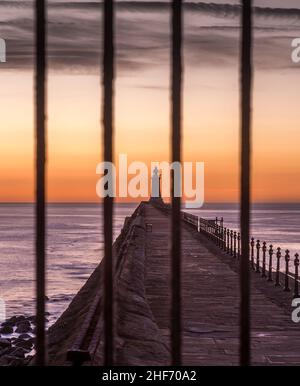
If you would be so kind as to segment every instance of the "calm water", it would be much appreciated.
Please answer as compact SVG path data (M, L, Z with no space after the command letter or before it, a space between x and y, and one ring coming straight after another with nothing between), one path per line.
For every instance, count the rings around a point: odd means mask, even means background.
M47 309L51 313L50 323L54 321L66 307L100 261L103 254L103 242L101 214L101 206L93 205L72 205L50 205L48 211L48 246L47 295L49 299L47 303ZM34 239L33 226L34 222L33 207L29 205L10 205L0 204L0 298L4 299L8 317L14 314L33 314L34 274ZM253 206L252 229L253 236L274 245L290 249L291 253L300 252L300 204L274 204L264 205ZM205 218L224 217L224 225L233 229L238 229L238 206L231 204L208 204L203 209L191 211L195 214ZM125 217L131 214L135 208L136 204L116 205L114 236L119 234Z
M53 205L49 206L48 212L47 285L47 295L49 299L47 303L47 310L51 313L50 322L54 321L66 307L100 261L103 254L103 235L102 228L101 207L96 205ZM34 214L32 205L11 205L0 204L0 297L5 301L7 317L16 314L34 314L33 304L34 284ZM131 215L137 204L130 205L117 205L115 212L114 237L118 236L126 216Z

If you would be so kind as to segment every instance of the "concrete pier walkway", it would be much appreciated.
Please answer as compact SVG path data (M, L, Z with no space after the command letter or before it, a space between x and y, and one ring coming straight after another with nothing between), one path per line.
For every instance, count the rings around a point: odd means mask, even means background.
M184 329L183 334L183 362L187 365L238 365L239 327L239 282L237 262L216 248L207 240L185 224L182 235L182 261L183 276L182 285ZM300 326L291 321L291 296L274 287L274 283L268 283L253 272L252 279L252 363L264 365L300 364ZM170 293L169 289L170 263L168 248L170 237L169 218L151 205L147 205L145 215L146 222L153 224L152 233L147 234L146 263L146 295L162 335L168 340L170 323L169 316Z

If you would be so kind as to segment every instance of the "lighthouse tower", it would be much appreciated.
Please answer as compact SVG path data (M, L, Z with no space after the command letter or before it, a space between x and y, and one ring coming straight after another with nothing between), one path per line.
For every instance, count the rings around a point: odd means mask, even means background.
M157 167L155 167L153 171L151 189L151 200L157 200L162 201L161 192L161 176Z

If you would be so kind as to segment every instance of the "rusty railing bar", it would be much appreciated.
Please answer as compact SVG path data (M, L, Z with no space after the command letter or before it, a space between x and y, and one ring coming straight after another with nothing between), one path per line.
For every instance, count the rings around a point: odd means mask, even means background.
M36 348L35 364L43 367L46 363L46 344L45 321L45 269L46 265L45 261L46 257L45 249L46 245L46 210L45 206L46 162L46 9L45 0L36 0L35 5L35 43L36 47L35 62L35 124L36 146L36 157L35 161L36 165L35 186L35 243L36 265Z
M240 184L241 182L240 209L241 249L240 270L240 289L241 293L240 308L240 365L247 366L251 364L250 331L251 326L250 321L250 286L249 247L250 225L250 186L251 164L251 107L252 85L252 0L242 0L242 29L241 52L241 133L240 142L241 161Z
M182 342L181 329L181 220L181 198L174 195L174 182L175 180L173 172L172 177L172 235L171 254L172 276L171 280L172 288L171 324L172 365L181 365L181 346ZM172 3L172 89L172 135L171 139L172 147L172 162L181 162L181 121L182 87L182 0L173 0Z
M114 91L113 87L114 81L114 4L113 0L105 0L103 9L104 13L103 20L104 20L103 51L103 130L104 162L113 162L113 105ZM113 237L113 208L114 202L112 197L106 196L103 202L104 228L104 319L104 365L109 366L113 365L114 355L113 345L114 341L113 333L114 329L113 304L114 299L113 294L113 255L112 251Z

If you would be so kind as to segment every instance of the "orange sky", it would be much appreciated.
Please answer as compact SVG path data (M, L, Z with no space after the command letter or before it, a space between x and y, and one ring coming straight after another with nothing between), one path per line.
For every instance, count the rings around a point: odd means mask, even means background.
M238 59L237 53L238 41L237 31L233 34L227 27L232 24L237 24L237 20L206 16L199 19L198 15L187 14L184 89L184 129L183 152L185 161L203 161L205 165L205 201L238 201L238 144L239 122ZM299 80L300 65L290 64L290 39L300 36L300 31L286 32L284 28L291 25L291 20L258 19L260 26L256 31L253 131L253 201L300 201L300 152L298 147L300 137ZM100 88L99 70L76 71L57 68L49 72L48 121L48 201L96 201L96 184L98 177L95 172L97 163L101 161ZM150 62L139 67L118 60L116 92L115 149L116 154L125 153L130 160L147 162L169 160L169 140L170 126L168 46L157 54L149 48ZM0 108L1 124L0 201L24 202L33 200L34 184L33 173L34 155L33 102L33 72L27 68L9 69L9 54L7 65L0 68ZM167 36L169 19L164 15L160 15L161 20L156 19L156 28ZM265 29L267 25L273 31L272 23L281 26L280 37L266 34ZM148 16L135 14L136 27L140 29L143 16L145 29L150 20ZM215 24L226 32L216 33L210 41L211 27ZM144 38L139 36L141 44L154 44L155 35L147 42L147 29ZM199 41L196 51L192 45L195 35ZM135 41L136 35L128 35L125 42ZM198 30L204 24L208 30ZM216 51L211 49L217 42ZM143 60L139 56L136 61Z
M96 164L101 161L101 141L99 104L100 94L98 78L94 76L67 76L51 75L49 85L48 159L48 201L97 201L95 186L98 178L95 173ZM208 81L204 79L208 75L194 72L192 76L186 74L183 148L185 161L205 161L205 201L236 201L238 197L238 97L236 76L220 70L213 70ZM298 149L300 113L296 107L297 95L297 84L289 79L289 74L279 76L257 73L254 110L253 199L257 201L298 201L300 196L300 153ZM0 174L1 184L0 201L31 201L33 197L33 154L34 149L32 101L32 77L28 74L0 74L1 94L6 90L6 98L1 97L1 153ZM116 111L116 154L126 153L129 159L147 162L169 160L169 106L167 89L157 90L130 89L126 78L117 82Z

